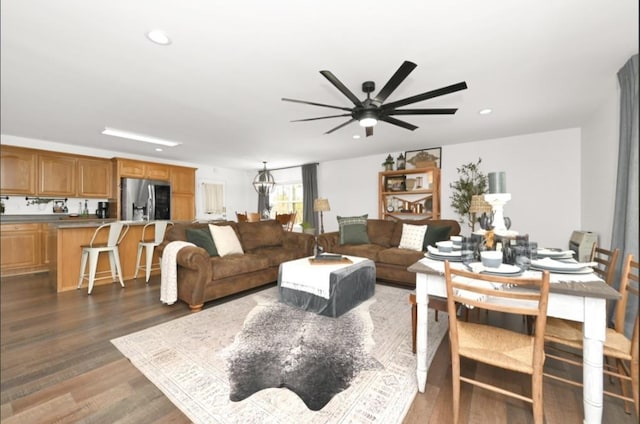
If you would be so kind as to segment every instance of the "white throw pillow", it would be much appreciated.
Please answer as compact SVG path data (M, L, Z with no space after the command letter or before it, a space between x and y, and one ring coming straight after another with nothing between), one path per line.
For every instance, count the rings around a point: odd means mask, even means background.
M403 224L402 234L400 243L398 248L403 248L412 250L421 251L423 250L423 246L425 234L427 230L427 225L419 225Z
M235 232L231 226L227 225L219 225L209 224L209 228L216 247L220 256L223 257L232 254L244 254L241 244Z

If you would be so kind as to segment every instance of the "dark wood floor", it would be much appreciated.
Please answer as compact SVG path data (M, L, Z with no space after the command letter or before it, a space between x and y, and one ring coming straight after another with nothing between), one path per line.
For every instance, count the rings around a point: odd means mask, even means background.
M85 290L55 294L48 287L46 273L21 277L4 278L0 281L1 345L1 420L3 424L16 423L65 423L80 422L103 423L185 423L190 421L110 343L111 339L189 314L188 306L180 302L172 306L159 304L159 280L153 277L148 287L142 280L126 282L126 288L122 289L117 285L97 286L89 297ZM451 423L451 384L448 343L444 342L440 347L430 369L425 393L417 395L404 423ZM532 421L530 406L463 384L461 422L478 423L528 423ZM545 382L545 422L562 424L582 422L582 399L580 390L553 382ZM528 378L462 363L464 371L481 375L491 381L500 381L511 387L528 387ZM605 397L603 423L637 423L637 417L624 414L621 401ZM220 302L212 302L205 307L214 307Z

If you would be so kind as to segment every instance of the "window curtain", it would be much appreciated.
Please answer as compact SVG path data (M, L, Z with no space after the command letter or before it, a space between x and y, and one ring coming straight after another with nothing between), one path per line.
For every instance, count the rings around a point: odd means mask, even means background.
M639 179L638 165L639 159L639 141L638 124L640 111L638 105L638 53L630 58L617 74L621 90L620 97L620 126L618 164L615 204L612 235L612 249L619 248L623 258L618 264L615 282L616 288L619 288L623 260L629 254L633 254L638 261L638 250L639 230L638 226L639 212ZM636 296L630 296L626 311L625 330L627 337L631 337L638 304ZM614 311L610 311L610 319Z
M267 218L270 213L269 192L264 192L260 191L258 194L258 203L257 210L261 215L263 218Z
M302 174L303 198L303 221L312 224L312 227L317 229L318 219L313 207L314 201L318 196L317 177L317 163L303 165L301 168Z

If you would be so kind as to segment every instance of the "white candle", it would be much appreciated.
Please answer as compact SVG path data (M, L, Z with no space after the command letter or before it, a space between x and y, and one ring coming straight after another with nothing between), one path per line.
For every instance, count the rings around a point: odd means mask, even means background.
M506 193L506 172L493 172L488 174L489 189L489 193L493 194L498 193Z

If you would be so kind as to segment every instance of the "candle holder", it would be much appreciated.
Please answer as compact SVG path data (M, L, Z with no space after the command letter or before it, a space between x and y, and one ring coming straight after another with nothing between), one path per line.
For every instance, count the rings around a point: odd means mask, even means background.
M485 201L491 205L493 213L493 221L492 223L496 234L505 235L509 232L508 231L505 225L505 221L503 212L504 206L511 198L511 193L491 193L489 194L485 194L484 197Z

